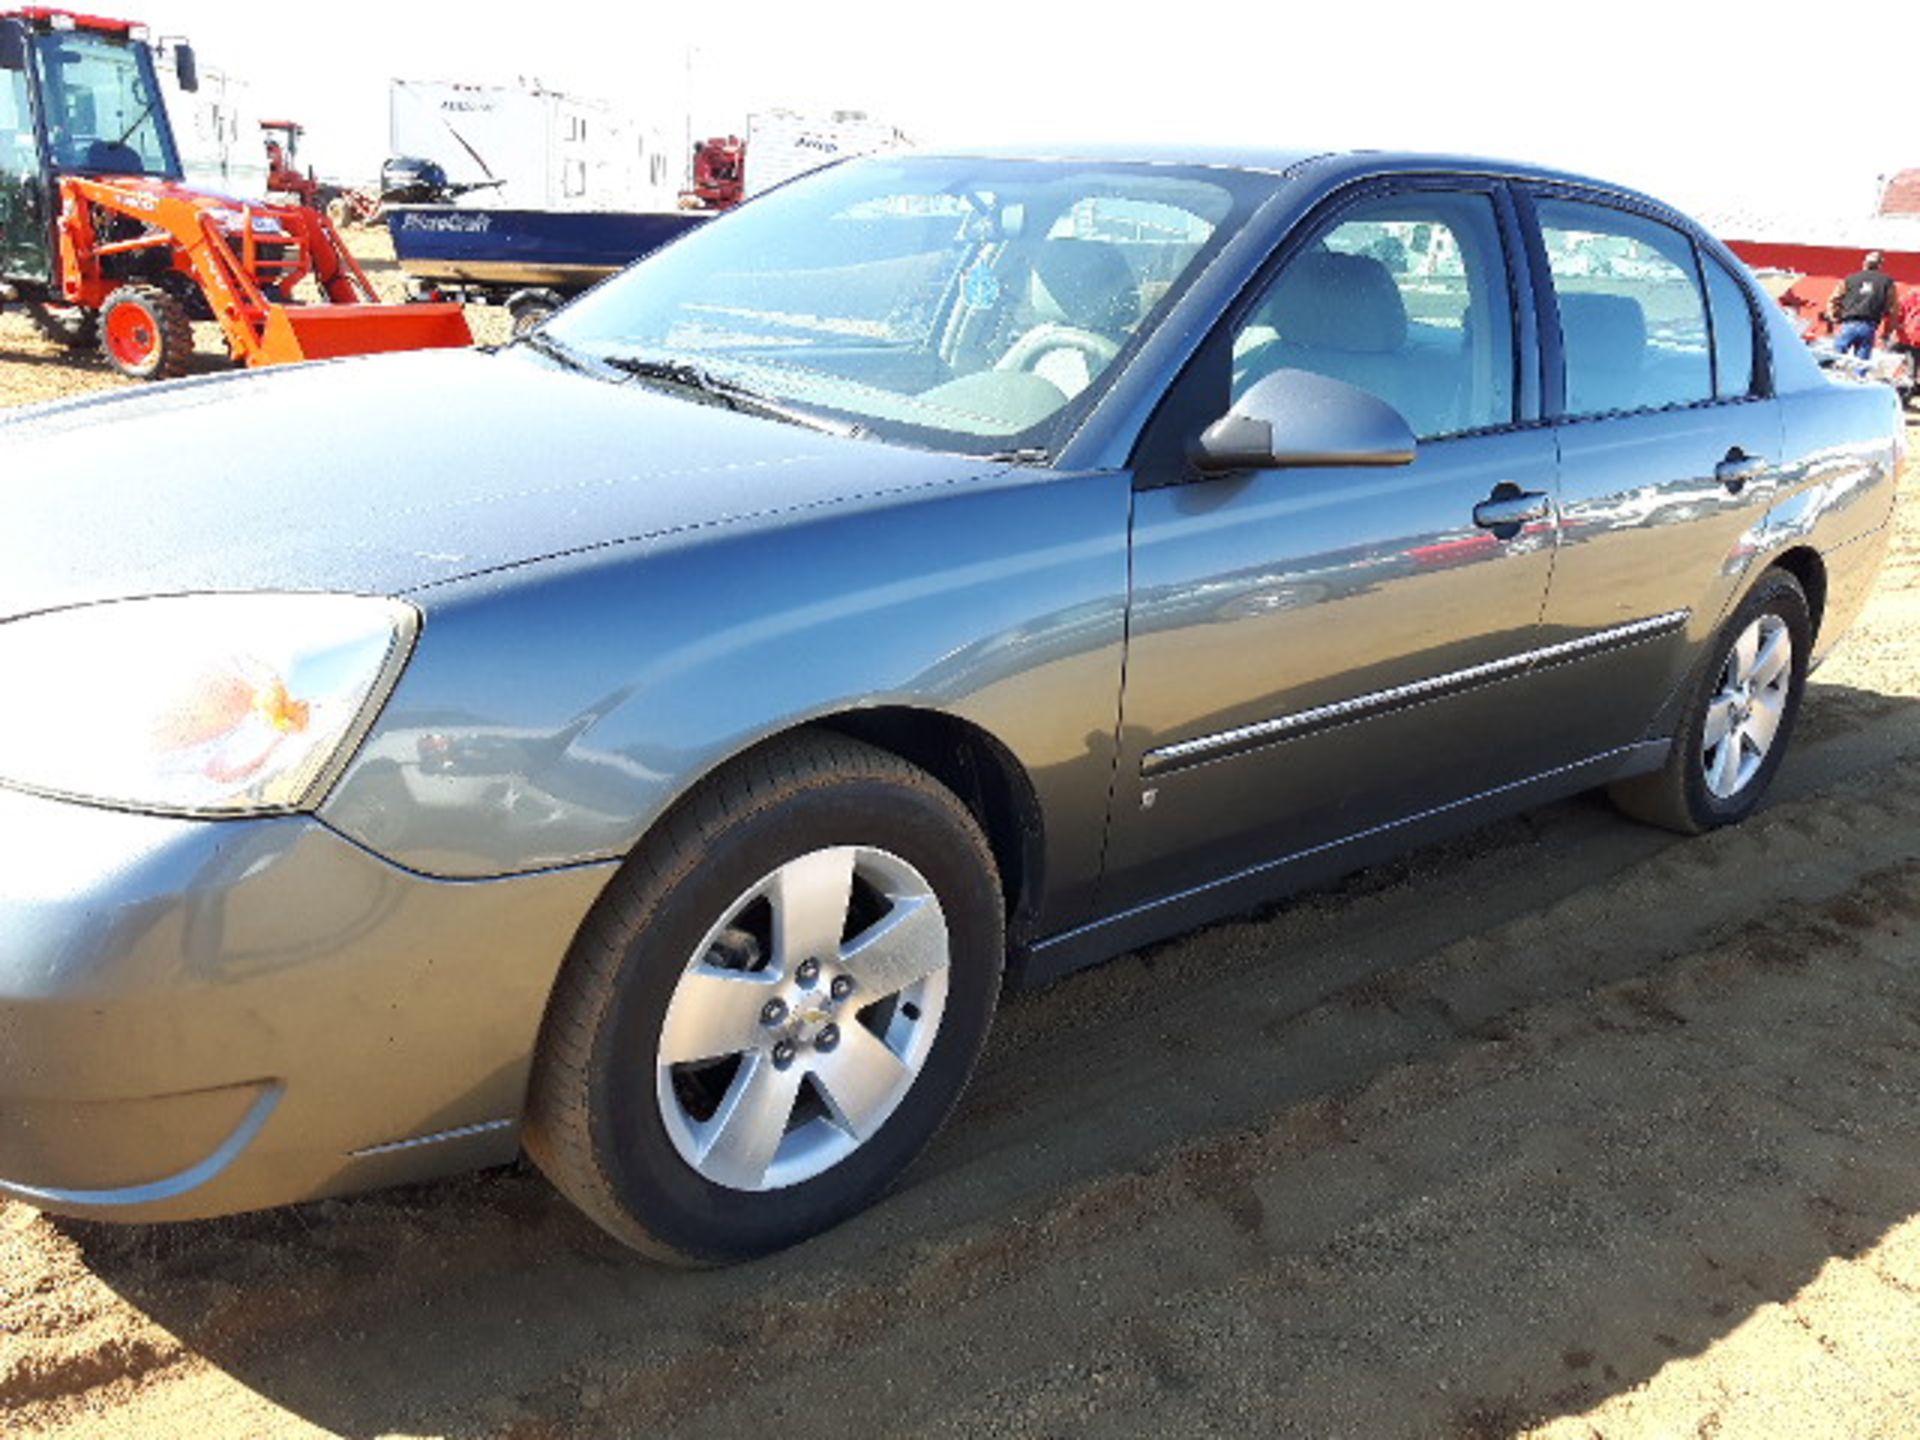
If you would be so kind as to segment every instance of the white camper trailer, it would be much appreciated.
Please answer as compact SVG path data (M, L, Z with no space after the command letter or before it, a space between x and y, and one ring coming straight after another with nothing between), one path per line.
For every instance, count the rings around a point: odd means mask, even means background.
M664 132L602 102L542 89L394 80L390 90L390 153L434 160L456 185L501 181L472 195L471 204L530 210L672 210L683 178L681 161Z
M783 109L750 115L748 125L745 172L745 192L748 198L798 175L843 158L899 147L906 142L898 128L857 111L836 111L824 116L803 115Z

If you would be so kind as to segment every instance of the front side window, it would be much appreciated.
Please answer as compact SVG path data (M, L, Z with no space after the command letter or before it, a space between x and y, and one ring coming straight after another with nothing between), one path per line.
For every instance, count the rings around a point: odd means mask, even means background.
M121 174L179 178L179 165L163 121L160 94L148 51L144 46L85 31L66 31L37 36L33 48L54 164L61 169L93 174Z
M1559 316L1565 371L1565 411L1570 417L1701 403L1715 396L1705 305L1691 239L1673 227L1630 213L1583 202L1543 198L1537 208Z
M1290 259L1236 331L1233 344L1233 398L1237 399L1258 380L1281 369L1305 370L1357 385L1393 405L1423 440L1513 423L1514 415L1514 348L1511 298L1498 219L1491 197L1480 193L1419 191L1367 200L1343 212L1335 225Z
M1119 356L1149 329L1275 182L1255 173L1145 165L888 156L839 164L768 192L637 265L549 322L547 335L611 363L651 359L685 361L762 394L850 419L877 436L940 448L1053 449L1116 374Z

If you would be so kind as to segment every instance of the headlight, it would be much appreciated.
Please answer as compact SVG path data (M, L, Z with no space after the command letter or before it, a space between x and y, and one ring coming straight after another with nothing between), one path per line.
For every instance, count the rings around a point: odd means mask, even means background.
M84 605L0 624L0 784L134 809L199 816L292 811L317 803L383 703L409 653L420 622L413 608L397 601L325 594L263 593L163 597Z

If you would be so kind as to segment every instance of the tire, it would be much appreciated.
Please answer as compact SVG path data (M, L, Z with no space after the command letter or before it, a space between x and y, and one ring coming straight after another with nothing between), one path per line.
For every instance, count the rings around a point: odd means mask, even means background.
M987 841L969 810L937 780L885 751L822 734L784 741L720 776L682 806L634 852L584 923L557 982L535 1057L525 1129L525 1149L565 1196L614 1237L656 1258L679 1264L723 1264L780 1250L862 1211L900 1176L950 1114L984 1043L999 995L1005 924L999 879Z
M193 340L190 322L183 306L169 293L148 285L125 285L110 293L100 312L100 344L103 355L114 369L130 379L143 380L172 378L185 374L193 357Z
M100 318L98 312L76 306L62 306L43 303L26 306L28 318L38 332L48 340L78 350L92 349L98 342Z
M1610 786L1611 799L1628 816L1685 834L1697 834L1742 820L1757 807L1786 753L1804 690L1812 638L1810 610L1802 585L1783 569L1768 569L1718 632L1676 735L1671 755L1662 770Z
M564 301L558 294L550 290L519 290L507 298L506 305L512 323L512 334L516 337L527 333L544 322L563 305Z

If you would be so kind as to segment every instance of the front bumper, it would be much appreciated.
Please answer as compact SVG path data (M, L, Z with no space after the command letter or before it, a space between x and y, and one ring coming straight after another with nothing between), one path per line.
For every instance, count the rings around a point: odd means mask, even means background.
M498 1162L514 1155L530 1059L549 990L574 932L611 872L604 863L491 880L437 881L394 867L307 816L208 822L130 814L0 790L0 1192L61 1213L136 1220L196 1218L297 1201Z

